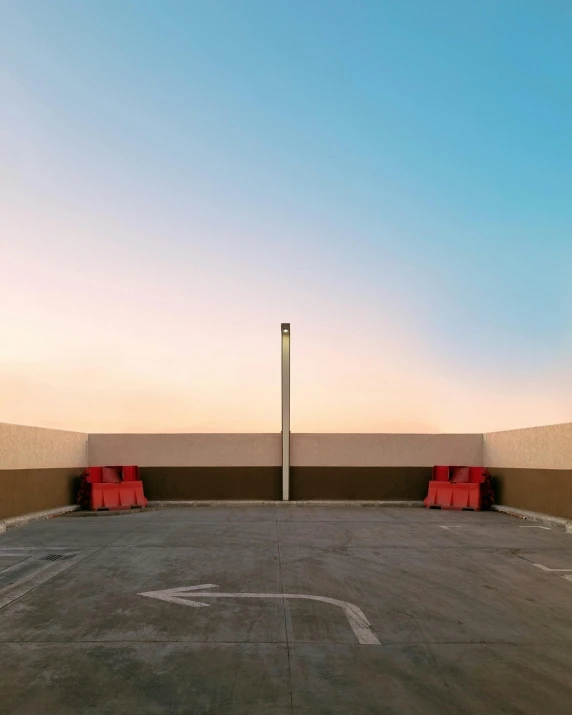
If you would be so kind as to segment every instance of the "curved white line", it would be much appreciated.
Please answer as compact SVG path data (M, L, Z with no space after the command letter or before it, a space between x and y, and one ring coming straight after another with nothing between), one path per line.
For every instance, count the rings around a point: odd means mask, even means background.
M193 599L197 598L228 598L291 599L319 601L340 607L344 612L349 623L360 644L367 645L380 645L379 641L363 611L355 604L332 598L312 595L298 594L244 593L199 592L195 589L216 587L212 584L205 584L200 586L171 589L164 591L156 591L137 594L165 601L193 607L206 607L210 604L201 603ZM187 592L192 599L180 597Z

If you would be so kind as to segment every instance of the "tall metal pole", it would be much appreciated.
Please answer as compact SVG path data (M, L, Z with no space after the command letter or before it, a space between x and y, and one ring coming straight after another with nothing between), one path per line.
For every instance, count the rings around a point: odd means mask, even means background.
M282 501L288 501L290 497L290 332L290 323L281 323L281 329L282 351Z

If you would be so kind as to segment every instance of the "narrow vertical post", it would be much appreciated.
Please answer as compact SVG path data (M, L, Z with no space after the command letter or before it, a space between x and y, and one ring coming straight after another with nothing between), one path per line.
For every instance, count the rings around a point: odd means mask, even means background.
M289 323L281 323L281 330L282 352L282 462L282 501L288 501L290 497L290 336L291 332Z

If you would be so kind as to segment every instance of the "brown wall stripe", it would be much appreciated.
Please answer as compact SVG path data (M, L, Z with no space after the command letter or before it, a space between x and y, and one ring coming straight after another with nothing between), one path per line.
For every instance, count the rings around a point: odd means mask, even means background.
M291 471L291 498L295 500L422 500L425 496L432 470L428 467L294 467ZM279 467L147 467L141 469L146 496L151 500L279 500L281 496L281 471ZM572 519L572 470L491 468L497 503L566 518ZM81 469L75 468L0 470L0 519L75 503L76 493Z
M428 467L296 467L291 469L291 499L299 500L422 500L427 494L428 483L431 478L432 468Z
M0 470L0 519L7 518L33 512L74 504L82 468L48 468L39 469Z
M561 517L572 519L572 470L534 469L504 468L500 469L489 468L490 472L493 476L493 484L495 491L497 503L504 505Z
M220 468L216 467L150 467L140 469L146 494L150 500L215 500L219 499L254 500L281 500L281 471L279 467ZM427 492L427 485L431 475L431 468L369 467L363 468L324 467L292 467L291 472L291 500L332 500L355 499L370 500L393 499L414 500L423 499Z
M150 500L277 500L281 498L281 467L142 467L140 471L146 497Z

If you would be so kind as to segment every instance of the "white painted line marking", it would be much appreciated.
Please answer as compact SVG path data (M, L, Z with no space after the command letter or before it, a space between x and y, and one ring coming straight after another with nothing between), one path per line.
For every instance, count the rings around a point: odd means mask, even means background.
M0 572L3 577L8 573L15 571L21 570L23 564L24 564L32 558L31 554L30 556L22 558L17 562L8 566L0 568Z
M5 587L0 589L0 610L22 596L38 587L47 581L70 568L96 551L97 549L96 548L85 549L80 552L69 552L70 558L54 562L43 562L38 560L38 567L26 573L19 579ZM29 564L29 558L15 565L19 567ZM1 573L4 575L5 571Z
M517 528L527 528L536 529L551 530L550 527L543 526L537 525L521 525Z
M572 576L568 575L569 576L563 576L561 577L567 580L572 581Z
M548 572L572 572L572 568L557 569L553 569L537 563L532 564L536 567Z
M463 528L464 525L437 525L441 528L446 529L459 528Z
M380 645L379 641L364 613L356 605L343 601L326 597L300 594L238 593L203 592L199 589L218 588L216 584L202 584L202 585L141 593L137 595L149 597L168 602L176 603L196 608L205 607L210 605L185 598L186 593L194 598L235 598L288 599L301 599L319 601L340 607L344 612L352 629L361 645Z

